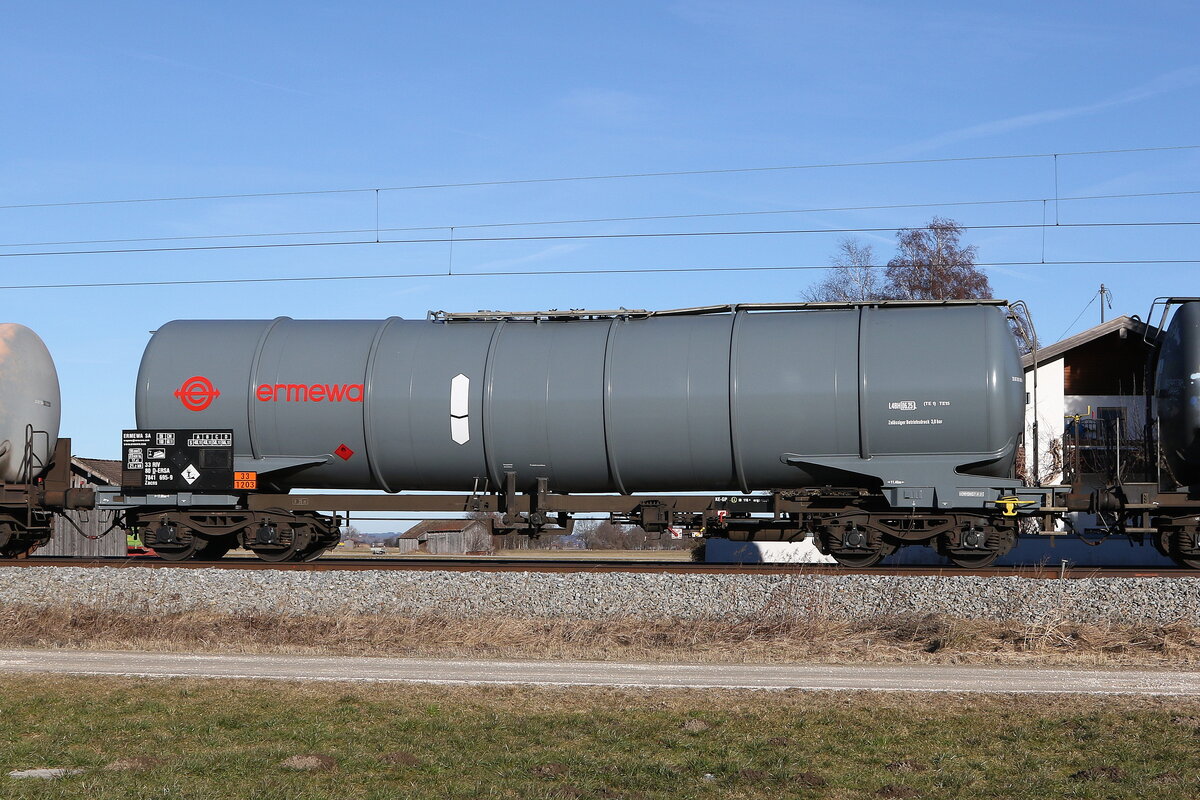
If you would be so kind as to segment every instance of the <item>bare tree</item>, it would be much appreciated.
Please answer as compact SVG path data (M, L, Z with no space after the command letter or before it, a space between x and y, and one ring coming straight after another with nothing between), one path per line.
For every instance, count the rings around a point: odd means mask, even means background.
M348 543L355 548L367 541L367 537L356 527L351 525L341 529L340 535L340 541Z
M929 300L988 298L993 294L988 278L975 264L977 249L974 245L962 247L960 240L963 229L956 221L935 216L926 227L901 230L897 232L898 253L888 263L886 271L886 294L890 299Z
M831 258L834 269L829 270L821 281L805 290L802 295L807 302L859 302L880 299L884 293L883 279L878 268L872 268L874 256L873 247L850 236L840 240L837 251Z
M645 549L648 536L640 527L629 525L619 525L606 520L578 520L575 527L576 534L582 536L586 549L605 550L638 550Z

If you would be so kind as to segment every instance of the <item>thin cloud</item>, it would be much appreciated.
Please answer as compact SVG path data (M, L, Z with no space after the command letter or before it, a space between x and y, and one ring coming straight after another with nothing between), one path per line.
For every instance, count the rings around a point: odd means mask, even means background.
M617 125L634 123L644 116L646 104L643 98L632 93L614 89L594 88L578 88L569 92L562 101L562 105L572 112L594 122Z
M543 261L583 249L584 245L578 244L556 244L526 255L502 259L497 259L471 264L455 265L455 270L462 270L462 274L515 267L521 265Z
M210 67L188 63L151 54L130 52L131 51L118 51L124 56L148 62L162 64L199 73L215 75L236 81L265 88L306 96L316 96L310 92L281 85L262 81L245 76L214 69Z
M1071 118L1093 114L1190 87L1200 84L1200 67L1193 66L1163 74L1139 86L1124 91L1094 103L1048 110L1006 118L947 132L914 144L904 151L912 153L933 150L950 144L997 135Z

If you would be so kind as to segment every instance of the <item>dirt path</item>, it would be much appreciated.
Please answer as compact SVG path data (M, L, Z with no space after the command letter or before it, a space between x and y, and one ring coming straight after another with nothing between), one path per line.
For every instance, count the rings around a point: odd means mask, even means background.
M720 665L650 664L587 662L453 660L298 656L290 655L211 655L132 652L98 652L55 650L0 650L0 672L76 674L123 676L433 683L438 684L516 684L658 688L700 688L910 691L953 692L1200 695L1200 673L1135 670L1026 669L948 666Z

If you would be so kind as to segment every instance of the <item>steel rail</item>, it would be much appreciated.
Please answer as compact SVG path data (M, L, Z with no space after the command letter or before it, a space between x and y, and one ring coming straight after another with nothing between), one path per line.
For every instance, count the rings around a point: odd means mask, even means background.
M607 572L703 574L744 574L838 576L859 575L905 577L1017 577L1033 579L1136 578L1200 578L1200 571L1180 568L1046 566L990 567L972 569L944 566L881 566L866 568L849 568L834 564L736 564L649 560L497 558L493 557L320 559L305 563L269 563L250 557L235 557L212 561L194 560L175 562L154 558L124 558L33 557L21 559L0 559L0 567L48 567L194 569L290 570L313 571L356 571L379 570L480 572L544 572L548 573Z

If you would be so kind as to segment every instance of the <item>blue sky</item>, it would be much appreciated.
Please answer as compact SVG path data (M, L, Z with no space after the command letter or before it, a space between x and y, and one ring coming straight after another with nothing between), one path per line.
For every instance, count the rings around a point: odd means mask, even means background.
M405 186L567 176L1082 151L1200 144L1200 59L1195 52L1200 14L1191 2L998 3L560 2L500 3L47 3L10 5L0 32L0 206L132 198ZM393 191L378 196L381 228L434 227L387 238L454 238L781 229L884 228L859 235L887 259L897 227L921 225L936 213L973 226L1060 223L1200 221L1200 194L1042 204L1056 194L1053 158L774 171ZM64 426L82 456L116 457L119 428L133 425L133 382L148 330L177 317L421 317L430 309L613 307L662 308L715 303L795 300L822 272L796 271L426 278L229 286L6 290L6 319L34 327L57 356L64 391ZM396 244L0 258L4 286L51 283L374 274L827 264L841 233L546 241ZM0 209L0 245L0 254L54 250L342 240L358 235L290 236L99 245L35 246L19 243L374 229L375 193L366 192L179 202ZM1044 341L1059 339L1102 282L1114 290L1114 312L1143 314L1157 294L1200 294L1196 265L998 266L987 271L998 296L1029 300ZM1200 259L1196 228L1062 228L1010 228L967 231L983 262ZM1200 149L1058 158L1058 196L1200 191ZM479 228L485 224L1013 199L1028 203ZM1073 329L1099 320L1095 304Z

